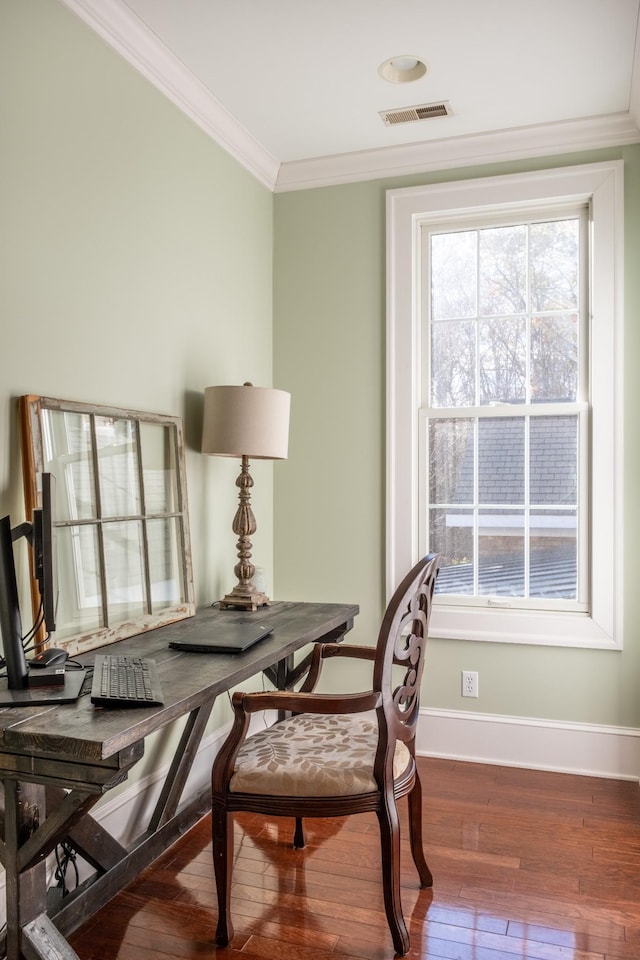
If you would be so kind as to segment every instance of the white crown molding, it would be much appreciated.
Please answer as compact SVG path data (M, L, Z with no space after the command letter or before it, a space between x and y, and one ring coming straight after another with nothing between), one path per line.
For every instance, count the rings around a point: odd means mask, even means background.
M625 113L487 133L424 142L281 164L274 192L284 192L484 164L633 144L640 142L640 131L630 114Z
M626 145L640 142L640 131L633 115L640 114L639 71L635 69L631 112L544 125L450 138L289 162L280 164L223 105L120 0L60 0L257 179L271 190L278 193L476 165Z
M575 723L431 708L422 708L420 712L416 747L418 755L591 776L638 781L640 774L640 729Z
M273 190L277 177L279 163L226 109L211 93L132 12L117 0L60 0L69 8L194 122L264 185Z

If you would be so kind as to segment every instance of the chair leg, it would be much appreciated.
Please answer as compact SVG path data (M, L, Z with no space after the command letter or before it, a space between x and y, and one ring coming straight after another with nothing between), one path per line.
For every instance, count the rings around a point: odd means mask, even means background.
M213 862L216 884L218 908L218 921L215 938L216 942L219 946L227 946L233 938L234 930L230 915L230 897L232 881L233 857L233 816L221 805L214 802L212 810L212 838Z
M394 798L390 797L377 813L379 823L381 840L383 893L386 915L396 953L403 956L408 952L410 944L409 937L402 911L400 892L400 841L398 816Z
M409 832L410 846L413 859L420 878L421 887L431 887L433 883L433 877L424 856L422 829L422 791L420 779L416 770L415 783L408 796Z
M295 817L295 828L293 844L294 849L303 849L305 846L305 841L303 823L302 817Z

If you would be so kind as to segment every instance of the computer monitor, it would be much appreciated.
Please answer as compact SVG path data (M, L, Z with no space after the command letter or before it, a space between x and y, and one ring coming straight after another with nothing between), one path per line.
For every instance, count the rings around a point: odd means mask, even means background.
M6 516L0 519L0 630L2 634L2 645L7 674L7 683L9 690L21 690L28 686L28 668L22 642L22 628L13 549L13 539L10 517Z
M41 604L40 616L44 621L49 635L55 629L57 594L55 535L55 500L54 479L51 474L42 473L42 507L34 510L32 522L26 522L12 529L9 515L0 519L0 628L6 671L6 681L0 681L0 706L43 705L57 703L73 702L79 696L86 670L65 671L65 681L63 685L47 688L29 688L29 665L24 651L22 625L13 546L14 542L24 537L31 543L33 550L34 573L39 585Z
M56 617L58 597L57 561L55 537L56 533L55 522L55 477L47 472L42 474L41 508L33 510L32 537L34 576L38 584L41 603L41 612L48 635L54 634L56 627Z

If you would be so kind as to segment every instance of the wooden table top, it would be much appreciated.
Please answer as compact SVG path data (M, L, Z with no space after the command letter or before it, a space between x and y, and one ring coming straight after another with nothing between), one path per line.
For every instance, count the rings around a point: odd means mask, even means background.
M152 658L156 661L165 699L164 706L121 709L100 709L93 706L88 695L83 695L74 704L0 709L0 769L15 769L13 757L49 757L65 762L98 764L131 746L175 719L184 715L312 642L339 628L349 629L360 608L352 604L277 601L257 612L221 611L216 607L202 608L192 617L137 635L75 658L90 667L97 653L120 653ZM169 648L169 641L210 635L223 617L274 623L273 633L242 654L185 653Z

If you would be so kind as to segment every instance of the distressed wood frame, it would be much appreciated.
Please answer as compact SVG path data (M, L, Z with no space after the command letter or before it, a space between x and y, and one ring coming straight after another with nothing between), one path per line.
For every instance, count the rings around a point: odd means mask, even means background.
M67 401L35 395L26 395L19 398L19 414L22 454L25 507L27 518L41 505L39 475L48 468L43 439L43 411L49 411L110 418L132 422L138 432L141 424L159 425L168 429L174 456L177 509L166 515L177 518L179 564L183 587L181 599L153 610L153 601L146 597L147 609L145 613L121 621L60 638L55 635L55 645L64 649L71 655L79 654L193 615L195 608L188 511L183 428L181 418L83 402ZM40 602L37 582L32 580L32 603L35 616ZM71 584L59 582L59 590L76 590L78 581ZM147 577L149 569L148 558L141 554L141 563ZM45 646L45 636L42 631L36 638L37 647ZM104 587L104 562L101 558L100 575ZM141 519L145 522L151 515L142 514ZM136 449L135 457L140 461L140 451ZM71 525L71 520L58 525ZM55 450L50 458L55 461Z

